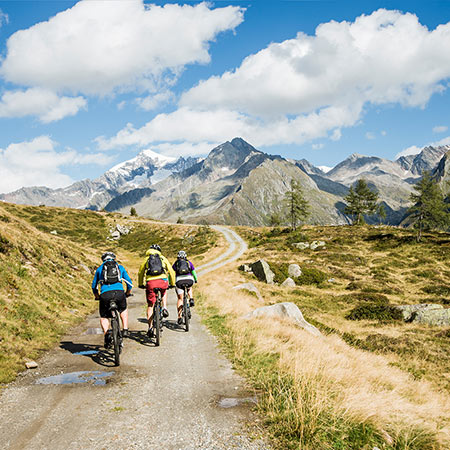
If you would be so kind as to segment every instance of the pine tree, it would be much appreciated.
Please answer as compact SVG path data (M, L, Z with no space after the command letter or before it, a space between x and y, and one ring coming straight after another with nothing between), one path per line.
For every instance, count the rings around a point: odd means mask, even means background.
M138 216L136 209L133 207L131 207L130 210L130 215L133 216Z
M385 207L383 203L380 203L377 208L377 214L379 218L380 226L386 218L387 216Z
M292 230L295 230L299 221L303 220L310 214L309 209L309 203L304 197L302 189L300 183L294 180L291 180L290 188L285 194L284 202L287 210L287 214L291 223Z
M354 187L351 185L348 195L344 199L347 203L344 213L353 216L353 225L360 225L365 223L364 219L364 215L374 215L377 211L377 206L378 194L370 189L364 179L359 179Z
M423 231L447 227L449 223L449 206L445 203L443 195L438 184L431 177L430 172L424 172L422 177L413 188L418 192L411 194L410 199L414 204L409 210L413 218L416 219L414 226L417 230L417 242L420 242Z

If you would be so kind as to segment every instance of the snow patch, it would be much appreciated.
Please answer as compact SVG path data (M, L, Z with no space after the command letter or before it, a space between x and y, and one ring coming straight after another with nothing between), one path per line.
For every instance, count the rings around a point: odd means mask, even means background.
M333 167L325 166L316 166L325 173L326 173L333 169Z

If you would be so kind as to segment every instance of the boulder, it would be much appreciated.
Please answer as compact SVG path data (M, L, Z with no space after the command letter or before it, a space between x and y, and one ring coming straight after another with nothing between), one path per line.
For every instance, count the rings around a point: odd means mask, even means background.
M55 235L57 235L58 234L56 230L52 230L50 233L50 234Z
M263 301L263 298L260 293L256 286L252 283L248 282L250 283L244 283L233 287L232 289L236 290L240 290L240 289L249 291L256 294L258 300Z
M110 238L115 240L120 239L120 237L121 235L119 231L115 230L110 233Z
M34 369L38 367L38 364L34 361L27 361L25 364L26 368L29 369Z
M243 264L238 267L238 270L248 273L252 272L252 270L250 266L246 264Z
M421 312L429 310L443 309L443 306L439 304L418 304L414 305L404 305L394 306L402 312L403 318L406 322L413 321L418 312Z
M432 309L426 310L418 311L414 317L413 322L437 326L450 326L450 309Z
M310 247L313 251L314 250L321 247L325 247L325 242L323 241L313 241L310 245Z
M300 250L302 250L306 249L310 247L309 243L305 242L298 242L300 243L295 243L291 244L294 245L292 246Z
M299 308L293 302L284 302L273 305L260 307L242 317L249 320L258 317L277 318L281 318L289 320L309 333L315 336L321 336L320 331L315 327L307 322L304 318Z
M281 285L283 287L294 287L296 286L295 282L292 278L288 277Z
M298 264L290 264L288 268L288 273L289 277L293 277L293 278L301 276L302 272Z
M249 265L251 266L252 271L259 280L262 281L266 282L268 284L272 284L275 282L273 282L275 275L271 270L269 265L265 260L261 259Z

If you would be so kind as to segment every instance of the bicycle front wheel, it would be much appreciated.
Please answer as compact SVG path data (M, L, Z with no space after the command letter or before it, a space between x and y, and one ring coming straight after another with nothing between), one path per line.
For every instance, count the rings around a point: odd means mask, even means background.
M117 310L113 312L113 317L111 321L112 329L112 334L114 351L114 355L115 365L118 366L120 365L120 336L119 321L118 314Z

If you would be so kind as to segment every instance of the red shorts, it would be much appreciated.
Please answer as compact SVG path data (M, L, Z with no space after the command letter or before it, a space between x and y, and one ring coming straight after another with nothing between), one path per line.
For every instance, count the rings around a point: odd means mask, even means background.
M156 296L153 290L155 288L159 288L163 290L161 294L162 294L162 297L167 289L168 289L169 285L168 280L162 279L153 279L155 280L151 280L147 281L146 288L146 292L147 302L149 306L153 306L155 304L156 300Z

